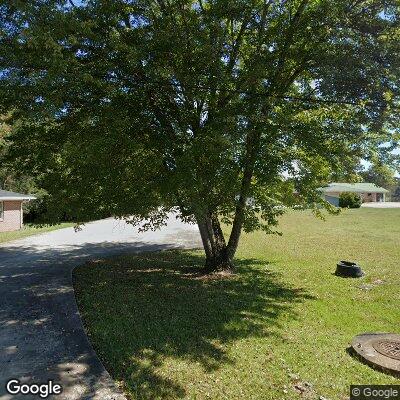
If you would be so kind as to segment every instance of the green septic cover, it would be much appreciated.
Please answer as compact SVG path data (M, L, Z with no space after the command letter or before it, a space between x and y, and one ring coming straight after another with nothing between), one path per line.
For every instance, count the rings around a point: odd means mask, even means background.
M320 188L323 192L327 193L340 192L347 192L370 193L388 193L389 191L372 183L331 183L326 187Z

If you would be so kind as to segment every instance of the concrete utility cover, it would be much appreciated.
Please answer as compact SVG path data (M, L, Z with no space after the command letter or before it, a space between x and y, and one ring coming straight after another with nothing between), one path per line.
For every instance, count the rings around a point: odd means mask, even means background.
M373 367L396 376L400 376L400 335L387 333L366 333L357 336L353 339L351 347L358 356L365 362Z

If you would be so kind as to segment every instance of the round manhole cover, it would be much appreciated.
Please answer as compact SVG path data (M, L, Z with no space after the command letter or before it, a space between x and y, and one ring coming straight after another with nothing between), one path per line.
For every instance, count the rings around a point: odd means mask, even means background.
M392 340L379 340L372 343L373 348L378 352L383 355L391 358L396 360L400 360L400 341Z
M353 338L351 348L353 353L357 355L362 361L370 365L387 373L400 377L400 335L391 333L364 333Z

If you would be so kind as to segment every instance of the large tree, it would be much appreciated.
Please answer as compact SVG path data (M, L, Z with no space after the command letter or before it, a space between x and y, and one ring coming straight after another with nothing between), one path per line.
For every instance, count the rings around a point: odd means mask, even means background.
M397 146L400 55L399 0L211 0L116 0L79 2L54 0L2 1L0 6L0 68L1 112L12 112L12 132L7 161L35 176L39 185L49 192L55 220L59 208L66 209L80 222L106 214L129 218L133 224L147 218L147 228L164 224L168 211L175 210L181 219L198 223L209 270L231 269L242 230L262 229L272 232L284 205L299 204L315 207L324 203L315 189L335 174L344 174L354 167L354 159L367 158L377 149ZM222 232L221 221L232 225L227 241Z
M379 160L375 160L366 170L361 172L361 175L364 181L367 182L373 183L376 185L392 191L394 190L396 185L395 170L391 169L388 165L384 163Z
M392 193L392 201L400 202L400 178L395 178L395 181L396 183Z

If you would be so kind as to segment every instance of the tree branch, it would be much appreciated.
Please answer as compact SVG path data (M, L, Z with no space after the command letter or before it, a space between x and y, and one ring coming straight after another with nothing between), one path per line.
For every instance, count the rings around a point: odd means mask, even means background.
M276 69L276 73L273 79L273 82L276 82L277 79L282 70L289 48L292 43L293 37L297 23L298 23L304 10L308 4L309 0L302 0L302 1L297 10L288 28L283 47L280 52L280 56L278 62L277 68Z

